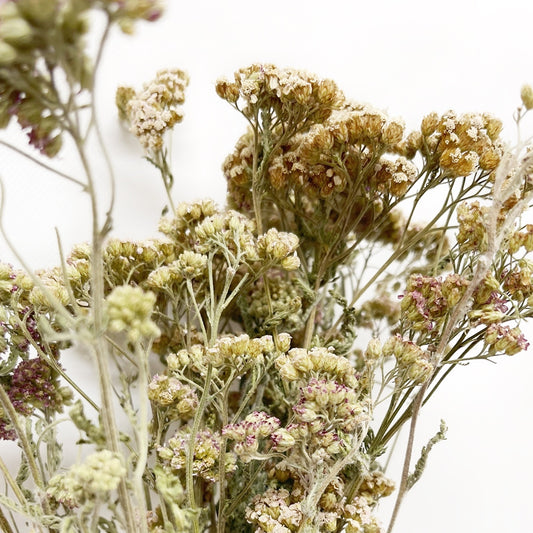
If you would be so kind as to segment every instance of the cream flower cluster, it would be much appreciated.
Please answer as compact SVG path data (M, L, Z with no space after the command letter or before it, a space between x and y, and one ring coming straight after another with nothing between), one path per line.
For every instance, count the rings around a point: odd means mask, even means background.
M132 133L136 136L147 151L159 151L163 146L164 134L182 120L183 116L177 107L185 102L185 89L189 81L187 74L179 69L159 71L153 81L145 85L141 92L136 93L134 89L127 87L120 87L117 91L116 101L121 117L129 121Z
M141 288L125 285L114 288L106 300L106 311L109 330L113 332L124 332L130 342L136 342L144 338L155 338L160 334L160 330L151 318L155 301L155 297L153 293L143 291Z
M115 490L126 473L126 469L121 455L107 450L102 450L89 455L83 463L72 466L67 472L55 476L50 480L47 490L48 497L57 502L71 508L79 506L91 501L106 497L109 492Z

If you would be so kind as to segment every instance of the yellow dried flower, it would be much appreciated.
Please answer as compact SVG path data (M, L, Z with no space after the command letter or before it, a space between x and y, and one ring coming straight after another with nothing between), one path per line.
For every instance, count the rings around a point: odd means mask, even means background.
M470 151L464 152L458 147L445 149L440 158L440 167L454 177L467 176L475 171L479 161L479 157L476 152Z
M119 113L119 118L122 120L127 120L128 117L127 108L128 103L136 96L136 91L131 87L119 86L116 92L115 99L115 103L118 109Z
M144 90L134 96L129 88L118 88L116 99L120 116L125 115L130 124L132 133L137 137L146 150L160 150L163 145L163 135L183 118L176 108L184 102L184 92L189 80L186 73L178 69L159 71L153 81L145 85Z
M495 117L489 113L483 113L484 126L488 136L493 142L497 139L503 128L503 124L501 120Z
M224 78L222 78L217 80L215 87L218 96L227 101L231 103L235 103L239 99L240 93L238 85Z
M398 197L403 196L418 177L418 170L415 165L404 157L400 156L396 160L392 160L382 157L375 167L376 172L373 178L376 185L377 190L390 192L393 195Z
M290 335L287 333L281 333L277 335L276 341L278 348L281 352L287 352L290 348L291 343L292 339Z
M394 120L385 124L382 134L382 140L384 144L391 146L395 145L402 140L405 127L404 123L398 120Z
M29 43L32 38L32 30L30 25L22 18L10 18L6 19L3 19L0 24L0 40L1 40L15 47L20 47Z
M495 147L491 147L483 151L479 158L479 167L484 170L495 170L498 166L501 160L501 150Z
M379 339L373 337L369 342L365 351L365 357L370 360L376 360L381 357L382 349L382 345Z
M533 108L533 88L528 84L526 84L522 86L521 91L521 99L524 106L527 110L529 110Z
M271 64L254 64L236 71L234 76L235 82L231 83L223 79L219 80L216 85L217 94L234 105L239 99L243 99L242 112L249 117L254 117L254 109L266 109L274 111L278 118L287 122L294 122L293 127L302 122L312 123L324 121L341 99L342 95L333 81L329 80L322 80L313 75L306 72L294 69L281 69Z
M436 112L432 112L424 117L421 124L421 132L424 137L428 137L433 134L436 130L439 123L439 117Z
M4 41L0 41L0 66L5 67L10 65L16 60L17 54L16 50L9 44Z
M143 338L154 338L160 335L160 330L151 319L151 317L156 298L153 293L144 291L140 288L127 285L115 287L106 299L106 311L109 330L113 332L126 332L129 342L136 342Z
M55 303L48 297L47 293L58 301L61 305L65 306L69 304L69 294L62 281L57 280L54 276L49 277L47 276L42 278L43 286L36 286L30 291L29 300L34 306L44 308L53 309Z
M207 256L190 251L184 251L178 258L176 262L176 268L184 278L192 279L202 277L206 271L207 265Z
M274 228L271 228L257 239L257 249L260 258L278 260L279 262L295 252L299 244L299 240L297 236L293 234L285 232L281 232Z

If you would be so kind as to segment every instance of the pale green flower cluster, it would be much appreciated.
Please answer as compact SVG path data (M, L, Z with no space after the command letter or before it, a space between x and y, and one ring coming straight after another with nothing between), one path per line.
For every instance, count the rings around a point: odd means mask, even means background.
M141 288L125 285L117 287L110 293L106 299L106 312L109 331L119 333L126 333L127 338L130 342L134 343L144 339L156 338L160 333L159 329L155 323L151 318L156 298L154 294L142 290Z
M120 482L127 472L122 455L104 449L88 456L83 463L72 466L69 470L64 473L58 474L51 479L48 485L47 494L52 500L67 507L72 508L95 502L109 497L110 492L116 490Z

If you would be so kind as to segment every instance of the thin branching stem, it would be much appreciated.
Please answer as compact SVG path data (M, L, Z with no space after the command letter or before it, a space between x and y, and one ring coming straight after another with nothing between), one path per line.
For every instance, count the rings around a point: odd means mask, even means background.
M17 153L23 157L29 160L45 169L50 172L55 174L64 179L81 187L85 192L87 188L85 183L59 170L54 168L35 157L27 153L15 146L5 141L0 139L0 145L1 145Z
M30 470L34 482L43 500L43 509L47 515L51 513L51 511L47 500L44 496L45 486L45 482L35 459L35 453L32 445L25 430L20 423L20 415L16 412L10 399L3 386L0 384L0 404L12 423Z

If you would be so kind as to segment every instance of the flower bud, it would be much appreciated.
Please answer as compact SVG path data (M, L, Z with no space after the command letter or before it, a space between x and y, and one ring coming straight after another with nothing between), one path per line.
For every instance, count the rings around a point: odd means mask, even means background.
M293 271L299 268L300 266L300 260L297 255L293 255L285 258L281 261L281 266L284 270L289 271Z
M495 170L499 164L501 159L499 151L495 148L487 148L481 155L479 159L479 165L481 169L486 170Z
M0 24L0 38L9 44L15 46L22 46L29 43L32 38L32 30L30 25L22 18L10 18L12 19L3 20Z
M385 125L383 129L383 134L382 139L385 144L392 145L399 143L402 139L404 131L404 125L401 121L393 120Z
M503 128L503 123L497 118L490 114L486 113L483 115L484 123L487 134L492 141L496 140L501 132Z
M0 41L0 67L10 66L15 60L17 56L16 50L10 45L4 41Z
M265 335L257 339L256 339L261 347L262 352L265 353L271 353L274 351L275 347L273 339L271 335Z
M17 5L18 9L22 15L34 25L40 27L46 27L54 23L58 7L58 0L48 0L44 2L41 0L18 0Z
M188 364L190 360L188 353L186 349L182 349L176 354L168 354L166 361L167 366L170 371L178 371Z
M312 408L316 405L311 402L307 402L305 406L297 406L293 407L293 410L296 414L299 421L306 422L311 422L318 418L318 413Z
M222 98L231 103L235 103L238 99L240 95L239 88L236 83L232 83L225 79L217 80L215 88L218 95Z
M0 3L0 19L3 21L13 18L16 18L20 16L17 7L16 3L11 1Z
M529 110L533 108L533 88L529 85L527 84L522 86L521 93L521 99L523 104L527 110Z
M290 348L292 338L291 337L288 333L281 333L277 336L277 340L276 338L278 349L282 352L287 352Z
M287 381L294 381L299 379L300 378L300 374L296 369L291 363L287 363L285 364L279 368L279 372L282 378L283 379Z
M195 411L198 405L198 401L194 396L189 398L185 398L178 402L176 408L178 412L182 418L189 418Z
M133 99L136 95L135 91L132 87L119 86L116 92L115 97L115 103L118 109L119 113L119 117L122 121L127 119L127 105L131 99Z
M372 338L369 342L365 353L366 357L371 360L377 360L381 356L382 346L380 340L376 338Z
M297 370L301 372L306 372L311 371L314 367L313 363L311 359L308 355L306 349L292 349L290 352L292 363ZM298 353L294 352L298 351Z
M408 377L418 384L422 384L429 379L433 371L433 365L428 361L422 358L418 358L412 365L410 365L407 371Z
M438 125L439 119L437 112L433 112L423 118L421 125L421 130L424 137L427 137L434 133Z

